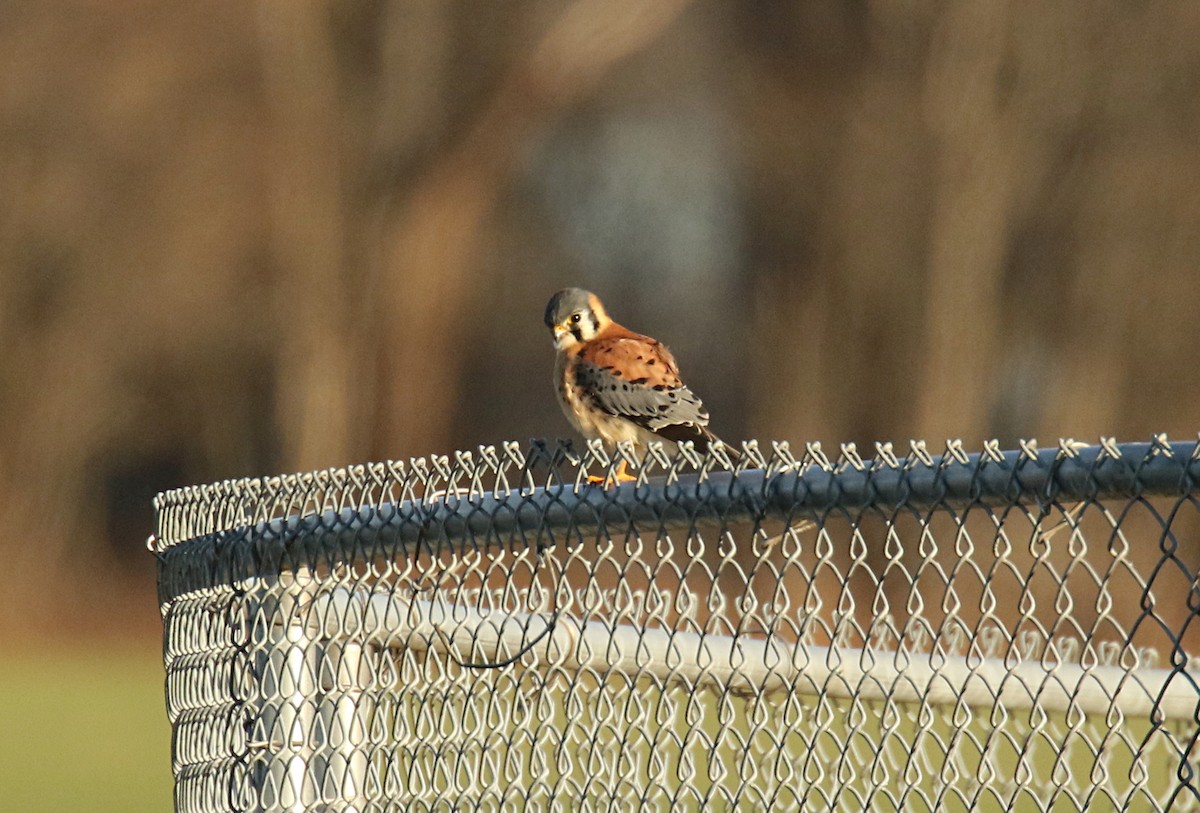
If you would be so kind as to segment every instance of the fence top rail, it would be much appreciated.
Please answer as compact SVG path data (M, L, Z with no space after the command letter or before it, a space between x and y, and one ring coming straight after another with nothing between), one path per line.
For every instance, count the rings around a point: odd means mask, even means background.
M260 555L303 541L325 548L376 542L403 547L467 539L548 535L583 532L617 523L667 529L719 522L815 516L841 511L901 511L1025 505L1045 507L1054 503L1189 494L1200 484L1200 442L1169 442L1161 435L1148 443L1117 443L1108 438L1095 446L1066 441L1042 450L1032 441L1006 452L990 441L980 453L967 454L959 442L950 441L942 455L930 455L923 444L914 442L906 456L898 457L888 444L877 444L875 458L862 459L851 444L842 446L840 456L832 461L813 443L799 459L791 456L785 443L773 443L767 455L748 441L735 465L721 448L702 456L685 447L676 457L652 449L637 480L605 488L586 482L588 470L612 470L624 449L612 458L594 443L580 456L567 444L534 444L526 450L514 443L438 458L376 464L279 477L236 480L163 492L156 497L157 529L149 544L160 555L190 540L226 545L238 539L255 541Z

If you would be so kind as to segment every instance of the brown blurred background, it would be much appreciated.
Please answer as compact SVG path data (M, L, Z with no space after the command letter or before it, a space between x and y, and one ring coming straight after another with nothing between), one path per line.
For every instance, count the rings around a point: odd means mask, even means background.
M152 558L144 549L155 491L179 485L569 434L548 385L553 354L540 318L548 295L567 284L595 289L620 321L668 341L723 437L856 442L1001 438L1142 440L1161 430L1185 440L1198 431L1195 327L1200 321L1200 6L1194 0L944 3L916 0L781 2L530 0L523 2L14 2L0 3L0 546L10 576L0 594L0 643L99 633L158 644Z

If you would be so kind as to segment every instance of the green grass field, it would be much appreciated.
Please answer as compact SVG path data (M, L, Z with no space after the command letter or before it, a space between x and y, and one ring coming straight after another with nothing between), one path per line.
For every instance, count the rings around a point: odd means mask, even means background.
M156 646L127 647L80 653L58 645L40 653L28 647L0 654L0 729L0 808L25 813L72 811L127 813L171 811L170 736L163 703L163 671ZM810 702L799 700L794 704L798 727L808 738L788 736L785 747L802 756L817 736L829 753L836 754L844 746L852 752L873 752L880 741L887 741L893 762L903 761L913 734L911 722L901 721L893 737L885 738L870 713L850 726L849 719L836 714L823 722L824 734L813 731L817 716ZM736 696L726 700L723 718L730 733L715 750L700 744L699 738L689 738L683 746L652 723L638 728L635 736L653 738L674 760L685 746L701 771L692 784L703 795L711 783L703 770L711 757L736 772L745 750L731 745L753 740L746 701ZM1173 762L1154 759L1147 787L1156 794L1172 786ZM1128 786L1118 778L1128 772L1128 760L1119 746L1107 766L1115 775L1113 789L1122 797ZM1057 751L1034 737L1032 763L1047 771L1054 765ZM1077 747L1070 759L1080 781L1091 771L1091 754ZM1016 755L1009 745L997 748L997 764L1005 776L1014 770ZM651 686L633 694L644 709L657 708L661 699ZM847 783L847 798L859 798L869 791L867 777ZM977 741L984 741L991 727L982 717L969 727ZM949 743L951 731L940 723L930 724L928 736ZM1090 742L1104 739L1104 720L1086 723ZM1134 743L1146 735L1143 721L1134 721L1128 735ZM796 762L797 777L784 783L791 793L801 788L802 763ZM989 795L977 810L1000 810L1004 805ZM622 743L597 736L601 752ZM1114 809L1111 803L1100 797L1090 810ZM701 725L710 743L717 732L714 723ZM966 810L962 802L951 798L943 809ZM1052 805L1053 810L1076 809L1064 798ZM875 806L882 810L893 810L881 797ZM925 742L917 751L935 753ZM914 800L910 809L927 810ZM557 718L558 729L566 725L566 718ZM1064 728L1066 720L1053 720ZM572 765L582 773L583 764Z
M164 708L162 663L157 648L123 646L104 650L74 651L59 643L40 653L27 645L0 653L0 732L0 796L5 810L35 813L75 810L96 813L160 813L171 810L170 731Z

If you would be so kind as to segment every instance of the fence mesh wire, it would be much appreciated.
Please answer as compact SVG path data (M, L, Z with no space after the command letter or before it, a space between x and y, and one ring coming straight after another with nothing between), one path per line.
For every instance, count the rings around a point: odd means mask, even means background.
M977 455L952 442L937 456L918 443L901 456L884 444L867 460L849 445L831 459L816 445L795 456L785 444L746 444L735 465L725 454L651 451L633 483L592 484L618 463L599 447L508 444L439 457L181 489L158 496L156 537L177 811L590 810L1196 810L1200 691L1188 654L1198 650L1200 443L1146 444L985 446ZM466 666L514 657L503 669Z

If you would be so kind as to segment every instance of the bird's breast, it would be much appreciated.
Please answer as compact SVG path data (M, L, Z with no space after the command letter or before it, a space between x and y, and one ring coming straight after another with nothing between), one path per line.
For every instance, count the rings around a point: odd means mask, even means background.
M628 441L636 446L644 444L654 436L627 419L607 412L598 405L596 395L589 388L593 385L586 376L579 375L580 360L577 354L559 353L556 363L555 380L559 403L571 425L587 439L600 439L611 448L621 442Z
M594 430L590 432L590 421L585 425L584 398L578 384L574 369L577 355L569 352L559 352L556 356L554 379L558 402L568 420L576 430L589 437L595 437Z

